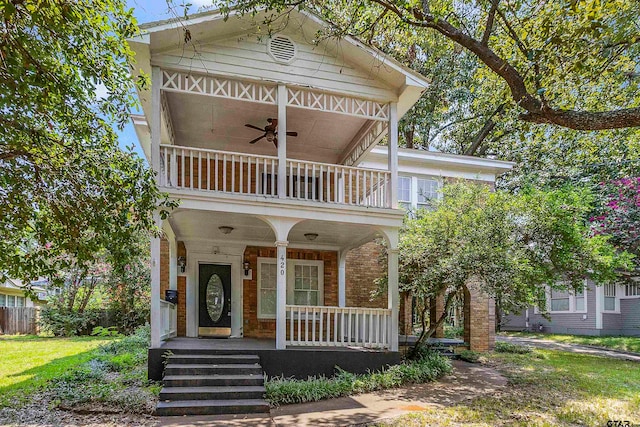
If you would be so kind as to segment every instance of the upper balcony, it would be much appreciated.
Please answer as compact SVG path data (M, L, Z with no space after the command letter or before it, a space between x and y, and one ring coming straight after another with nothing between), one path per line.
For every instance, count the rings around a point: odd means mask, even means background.
M359 206L377 208L392 208L392 203L390 191L391 176L390 171L290 159L286 159L284 197L279 194L279 157L168 145L161 145L161 160L160 185L170 189L196 191L215 197L220 195L257 196L266 200L287 199L299 201L338 205Z

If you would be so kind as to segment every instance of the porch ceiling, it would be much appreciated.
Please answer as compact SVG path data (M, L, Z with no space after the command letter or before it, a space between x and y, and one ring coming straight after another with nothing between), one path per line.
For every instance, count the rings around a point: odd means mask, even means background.
M245 214L239 214L187 209L177 209L171 216L169 220L172 228L178 240L203 242L210 241L220 245L226 242L237 244L273 246L276 239L275 234L267 223L256 216ZM304 247L335 250L358 245L374 239L379 234L373 226L313 220L305 220L294 226L290 232L288 238L289 244L298 247ZM217 227L228 226L233 227L233 231L227 235L223 234ZM313 241L307 240L304 235L308 233L315 233L319 236Z
M262 128L267 125L266 118L277 118L277 106L222 98L217 98L192 94L166 93L177 145L264 155L277 155L277 150L274 145L263 139L253 145L248 143L262 134L258 131L245 127L246 123ZM287 112L287 130L298 132L298 137L287 137L287 158L330 163L338 163L345 149L368 120L361 118L338 114L288 107Z

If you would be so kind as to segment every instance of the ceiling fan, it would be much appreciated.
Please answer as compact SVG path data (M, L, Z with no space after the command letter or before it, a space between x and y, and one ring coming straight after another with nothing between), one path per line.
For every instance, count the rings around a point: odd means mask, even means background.
M251 144L254 144L263 138L270 142L273 142L276 148L278 147L278 143L277 136L278 134L277 129L278 119L267 118L268 125L263 128L265 129L249 124L245 124L245 126L254 129L265 132L263 135L248 142ZM296 132L289 132L285 132L287 136L297 137L298 133Z

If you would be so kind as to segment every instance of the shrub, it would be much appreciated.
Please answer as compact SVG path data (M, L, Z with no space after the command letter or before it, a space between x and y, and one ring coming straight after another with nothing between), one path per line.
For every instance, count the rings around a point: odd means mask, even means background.
M352 374L337 367L337 373L333 378L319 377L311 377L306 380L287 379L278 377L265 381L267 400L273 405L309 402L397 387L406 384L432 381L443 375L451 372L451 365L448 359L436 353L429 353L419 360L411 361L406 361L398 365L391 366L381 371L360 375Z
M74 310L70 310L54 305L43 307L41 312L40 321L41 328L45 333L49 332L56 336L60 336L67 337L79 335L87 332L98 320L100 313L96 310L87 310L80 312Z
M480 355L478 352L470 350L465 350L460 353L460 359L471 363L478 363L479 359L480 359Z
M95 326L97 327L94 327L91 333L92 336L107 337L112 337L123 336L118 331L116 327L113 326L109 327Z
M495 347L495 351L503 353L524 354L530 353L533 351L532 347L523 345L515 344L507 342L496 342Z
M460 338L463 336L464 330L462 326L458 326L458 327L446 325L444 327L444 334L445 338Z

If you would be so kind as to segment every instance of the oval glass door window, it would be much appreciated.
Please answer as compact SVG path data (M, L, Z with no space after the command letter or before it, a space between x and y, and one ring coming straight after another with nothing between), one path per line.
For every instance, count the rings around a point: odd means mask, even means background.
M207 310L210 317L213 322L218 322L222 316L224 307L224 289L222 281L217 274L213 274L210 278L207 284L206 292Z

